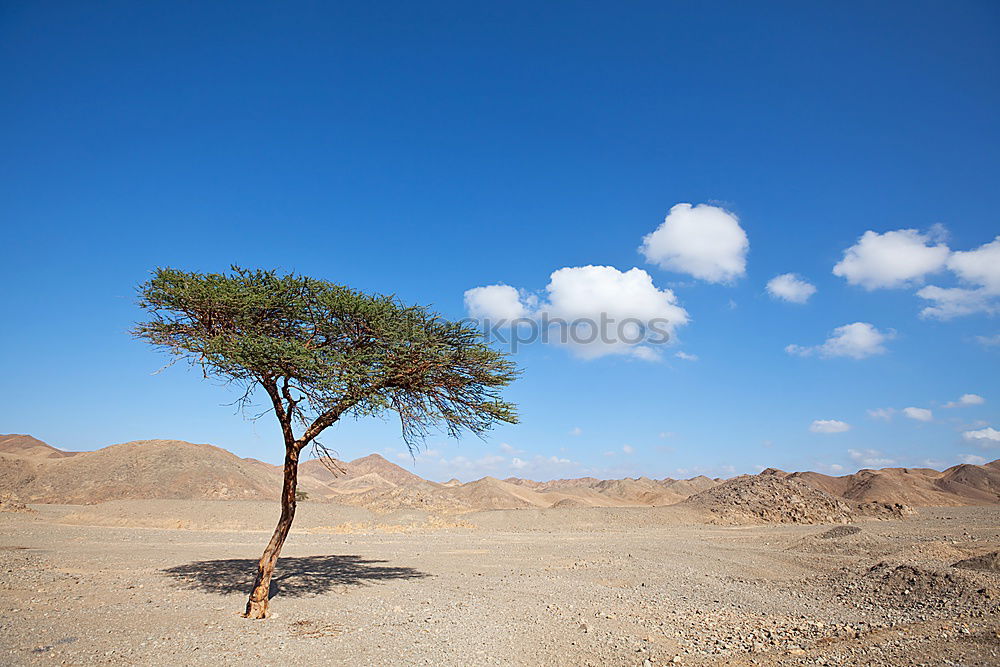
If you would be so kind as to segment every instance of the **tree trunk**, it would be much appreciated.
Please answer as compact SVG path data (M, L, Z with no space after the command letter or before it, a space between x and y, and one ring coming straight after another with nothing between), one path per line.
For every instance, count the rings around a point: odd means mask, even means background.
M259 561L257 575L248 600L244 617L252 619L262 619L267 616L270 584L274 568L294 518L296 502L297 472L299 449L295 444L286 444L286 453L283 472L283 486L281 498L281 515L272 537Z

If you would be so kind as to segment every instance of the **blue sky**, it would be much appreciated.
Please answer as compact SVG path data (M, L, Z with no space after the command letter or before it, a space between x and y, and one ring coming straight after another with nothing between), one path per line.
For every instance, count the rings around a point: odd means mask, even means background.
M674 343L645 354L533 344L516 354L525 374L509 394L521 406L522 424L497 429L487 441L433 438L415 463L406 458L394 421L342 422L325 439L347 459L378 450L428 477L728 474L770 466L848 472L871 465L946 465L1000 457L1000 341L996 185L1000 178L1000 10L995 3L628 3L242 3L238 4L7 2L0 11L0 215L6 252L0 265L4 372L0 431L30 433L66 449L89 449L140 438L174 438L218 444L242 455L278 461L281 441L269 419L249 423L225 404L235 397L180 366L155 374L166 360L125 333L138 316L133 289L157 265L212 272L236 264L292 270L433 306L454 319L467 315L466 290L501 285L527 315L604 302L587 297L596 284L619 311L675 308ZM803 304L771 295L768 281L789 272L816 288ZM797 282L786 280L784 294L803 299Z

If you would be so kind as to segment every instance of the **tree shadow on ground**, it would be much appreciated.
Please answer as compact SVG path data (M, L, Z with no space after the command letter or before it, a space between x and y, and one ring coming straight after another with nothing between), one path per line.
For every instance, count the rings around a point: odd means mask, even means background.
M398 567L379 565L385 560L367 560L355 555L321 555L304 557L283 557L279 559L270 585L269 597L280 595L288 597L299 597L324 593L336 586L360 585L375 581L383 581L395 579L420 579L431 575L409 567ZM161 572L178 580L183 588L221 594L248 593L256 576L258 561L254 559L225 559L198 561L165 569Z

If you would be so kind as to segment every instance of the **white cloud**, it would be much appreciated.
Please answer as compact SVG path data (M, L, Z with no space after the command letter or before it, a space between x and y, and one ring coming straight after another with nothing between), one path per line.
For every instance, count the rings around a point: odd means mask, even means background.
M976 341L982 345L987 347L991 347L1000 346L1000 333L994 335L988 336L976 336Z
M991 293L984 288L971 289L958 287L946 288L930 285L918 291L917 296L933 303L923 308L920 312L921 317L946 320L956 317L982 313L990 315L1000 313L1000 301L995 294Z
M523 453L523 450L517 448L505 442L501 442L499 446L500 450L507 454L518 454Z
M527 462L517 457L513 457L511 461L511 467L516 470L524 469L528 465Z
M502 320L510 321L529 316L530 312L516 288L506 285L499 284L473 288L465 291L464 296L465 305L470 317L483 320L488 319L495 322Z
M981 396L972 393L963 395L956 401L952 401L944 404L943 408L953 408L985 404L985 399Z
M687 361L697 361L700 359L697 355L686 353L682 351L678 351L675 355L679 359Z
M1000 313L1000 235L992 241L970 251L957 251L951 254L947 262L947 267L964 283L972 287L958 287L944 288L931 285L920 290L916 295L932 303L921 311L921 316L945 320L960 316L982 313L992 315Z
M749 246L748 238L736 215L721 208L705 204L692 205L687 203L680 203L673 206L663 222L656 230L644 237L640 251L649 262L664 269L687 274L706 281L716 283L728 283L745 275L746 257Z
M851 428L850 424L837 420L814 420L809 427L809 431L816 433L830 434L846 432Z
M921 282L926 275L941 270L946 264L950 251L944 243L934 243L933 234L924 234L914 229L902 229L879 234L870 230L865 232L856 243L845 251L843 259L834 266L833 273L846 279L850 284L859 285L869 290L880 288L900 288Z
M843 466L839 464L831 464L827 466L830 471L835 473L840 472L844 470Z
M987 448L1000 447L1000 431L991 427L986 427L978 430L966 431L962 434L964 439L977 445L983 448Z
M868 415L874 419L880 419L886 421L890 421L895 413L895 408L877 408L867 410Z
M634 447L631 446L626 444L622 446L622 451L626 454L631 454L635 452Z
M622 272L612 266L566 267L553 272L546 287L547 297L539 309L551 319L559 319L569 322L588 320L598 326L604 316L608 318L607 337L602 342L599 327L583 325L576 327L577 340L566 342L579 357L595 358L611 354L625 354L652 361L659 359L659 354L651 347L638 342L641 325L655 335L654 326L672 337L676 329L689 321L688 312L679 305L673 292L668 289L658 289L647 272L638 268ZM587 341L593 334L595 338L592 343Z
M893 331L880 331L871 324L863 322L850 323L836 328L825 342L819 345L806 347L793 344L786 346L786 353L802 356L808 356L814 354L824 357L847 357L855 359L861 359L886 352L884 343L896 336Z
M862 450L849 449L848 454L852 460L867 467L883 467L891 465L896 462L893 459L885 457L880 451L872 449Z
M483 319L530 317L540 324L536 332L529 331L529 324L523 324L521 333L538 333L542 340L567 346L579 357L589 359L610 355L626 355L647 361L659 361L662 357L656 346L673 338L677 329L689 321L689 314L678 302L673 290L657 288L648 272L638 268L622 271L610 266L587 266L560 268L551 274L544 299L520 292L511 286L499 285L473 288L465 292L465 303L471 317Z
M952 254L947 263L948 268L952 271L964 282L981 286L993 294L1000 294L1000 236L997 236L994 240L970 251L957 251Z
M579 436L583 434L583 430L579 427L577 426L570 430L569 434L572 436Z
M987 459L983 457L975 455L971 455L965 454L958 457L959 461L964 464L979 465L983 465L987 463Z
M816 291L815 286L793 273L786 273L774 277L767 284L766 289L773 298L779 299L798 304L805 304Z
M931 410L922 408L912 407L905 407L902 411L905 416L911 419L919 421L928 422L933 420L933 415Z

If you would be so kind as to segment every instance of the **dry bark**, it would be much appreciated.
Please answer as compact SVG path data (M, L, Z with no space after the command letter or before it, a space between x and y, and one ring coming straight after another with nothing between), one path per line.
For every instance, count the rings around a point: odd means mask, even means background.
M244 616L251 619L264 619L267 615L271 580L276 563L293 521L296 507L296 496L298 461L300 450L296 443L286 446L286 453L283 471L283 488L281 498L281 514L274 532L258 563L258 572L248 600Z

